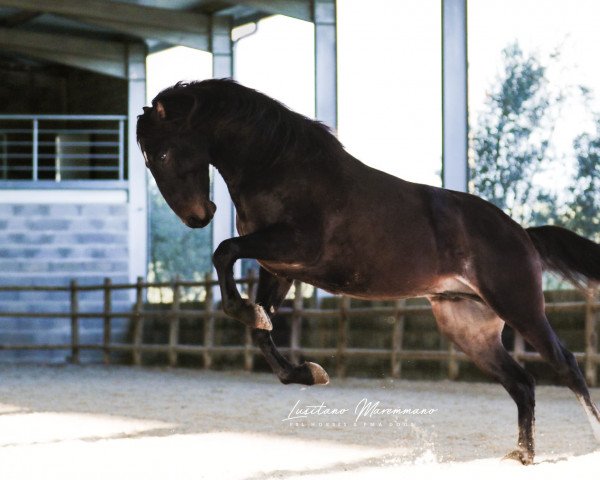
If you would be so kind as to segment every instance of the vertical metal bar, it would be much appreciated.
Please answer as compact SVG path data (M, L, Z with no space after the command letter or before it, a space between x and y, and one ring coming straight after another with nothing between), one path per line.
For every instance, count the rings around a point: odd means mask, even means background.
M118 180L124 180L124 152L125 148L124 141L125 143L124 126L124 121L122 118L119 122L118 145Z
M71 320L71 363L79 364L80 360L79 335L79 326L78 315L79 311L78 294L78 287L77 280L71 280L70 285L70 298Z
M234 78L234 52L231 31L233 27L233 18L226 15L212 15L210 25L210 50L212 54L213 78ZM214 251L221 242L235 236L235 215L234 206L226 184L219 172L211 165L212 179L212 199L219 206L212 221L212 246ZM234 266L234 277L239 277L241 273L240 266L241 262L237 262ZM213 293L218 301L220 297L220 290L216 288Z
M338 334L337 357L337 363L336 367L337 375L342 378L346 376L346 356L345 352L347 348L348 340L348 311L350 307L350 297L342 296L339 300L340 304L339 311Z
M129 279L133 282L138 275L146 278L148 262L148 233L147 172L142 154L136 142L136 119L146 102L146 73L145 69L147 49L143 43L127 44L128 112L127 127L127 175L129 191L128 214Z
M180 279L177 275L172 284L172 288L173 296L171 312L169 316L169 333L168 356L169 366L174 367L176 366L178 357L176 349L179 341L179 321L180 299Z
M302 292L302 282L296 280L294 283L294 295L292 316L291 320L290 343L290 361L295 364L299 363L300 340L303 304L304 299Z
M467 7L466 0L442 0L442 127L443 145L442 178L444 187L454 190L466 191L468 186L468 100L467 90L468 86L467 71Z
M335 131L337 127L337 36L336 13L336 0L312 0L312 14L314 25L315 90L315 114L317 119L323 122Z
M142 361L141 347L143 338L143 327L144 319L142 315L143 299L143 278L138 276L136 284L136 301L134 306L133 325L133 364L137 366L141 365Z
M212 366L212 349L214 345L214 327L213 304L212 272L208 272L205 276L205 290L206 288L205 305L204 332L204 350L203 357L205 369L210 369Z
M405 318L404 314L405 300L397 300L394 305L395 312L394 313L392 339L391 368L391 376L394 378L400 378L401 374L401 358L400 358L402 351L404 328Z
M253 349L254 349L252 337L252 331L251 327L247 326L245 327L244 358L244 369L247 371L252 371L254 364L254 358ZM255 297L256 273L252 269L248 271L247 285L248 287L248 297L251 302Z
M111 283L111 278L104 278L104 304L103 335L103 363L106 365L110 364L110 353L111 331L111 316L112 306Z
M32 144L32 180L37 181L39 177L38 173L39 165L38 151L39 131L39 123L37 118L33 119Z
M598 334L596 330L597 320L598 313L596 309L598 306L598 289L597 285L592 284L588 289L586 296L585 319L585 372L586 380L589 386L594 387L597 385L597 361L595 357L598 351Z

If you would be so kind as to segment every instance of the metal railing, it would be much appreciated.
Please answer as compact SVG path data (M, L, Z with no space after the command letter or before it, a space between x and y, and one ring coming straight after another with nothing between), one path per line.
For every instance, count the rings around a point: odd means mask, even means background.
M0 181L24 180L33 181L100 180L117 180L121 181L125 179L125 124L127 117L119 115L0 115Z

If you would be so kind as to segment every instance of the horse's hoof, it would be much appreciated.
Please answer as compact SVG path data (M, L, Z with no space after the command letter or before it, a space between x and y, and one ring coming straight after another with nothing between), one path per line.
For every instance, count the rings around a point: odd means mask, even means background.
M253 326L252 324L252 328L265 330L270 331L273 329L272 323L269 317L261 305L255 305L254 308L255 316L254 314L255 322Z
M329 383L329 377L325 370L318 364L311 362L304 362L303 364L293 367L290 371L284 372L278 377L283 384L289 384L293 383L307 385L313 385L320 384L325 385Z
M311 362L306 362L310 371L314 381L313 384L318 384L327 385L329 382L329 377L326 371L319 365L315 363Z
M533 464L533 460L534 456L533 452L526 451L526 450L517 449L504 456L502 460L515 460L519 462L524 465L529 465Z

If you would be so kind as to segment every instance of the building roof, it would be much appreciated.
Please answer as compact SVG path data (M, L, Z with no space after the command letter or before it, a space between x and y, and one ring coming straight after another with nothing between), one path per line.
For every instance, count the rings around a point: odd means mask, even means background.
M122 0L118 1L102 0L0 0L0 54L15 59L59 63L85 68L93 66L94 70L118 77L124 77L122 56L127 44L144 42L150 52L157 51L177 45L182 45L211 52L210 34L214 16L226 16L230 18L233 26L245 24L273 14L280 14L311 21L311 0L217 0Z

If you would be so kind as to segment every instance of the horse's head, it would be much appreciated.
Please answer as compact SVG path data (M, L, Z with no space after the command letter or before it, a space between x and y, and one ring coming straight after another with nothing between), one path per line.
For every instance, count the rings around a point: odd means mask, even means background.
M201 135L192 131L185 113L177 103L168 103L155 99L152 107L144 107L144 113L138 117L137 128L137 139L145 158L146 164L153 176L162 195L170 207L189 228L204 228L213 218L216 206L209 198L210 187L209 170L210 159L206 142L202 140ZM187 109L189 114L190 107L187 101Z

